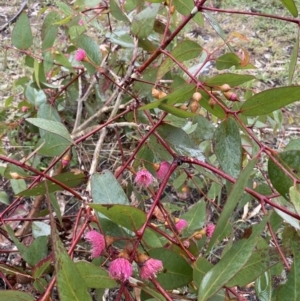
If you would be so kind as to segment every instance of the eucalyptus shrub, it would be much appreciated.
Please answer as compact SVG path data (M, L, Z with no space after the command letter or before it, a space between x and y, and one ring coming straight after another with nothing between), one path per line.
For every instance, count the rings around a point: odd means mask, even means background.
M249 284L259 300L299 300L300 245L298 232L300 216L299 195L300 141L296 138L277 150L260 137L261 126L275 125L280 129L283 117L282 109L300 99L300 88L292 83L298 55L299 31L290 57L288 85L258 91L254 60L245 47L238 52L238 43L250 41L237 31L226 35L212 13L231 13L233 23L235 13L281 20L299 25L298 10L293 0L281 1L291 16L268 15L256 12L228 10L213 7L208 1L177 0L121 1L78 0L71 4L57 1L54 6L47 6L38 11L43 23L32 34L31 19L23 12L14 25L6 52L17 53L24 58L25 75L12 84L21 94L12 93L4 102L1 115L6 121L2 127L2 135L8 137L1 147L2 174L12 188L15 197L10 203L4 191L0 199L5 206L0 215L2 251L10 254L16 246L20 260L0 262L0 271L6 290L1 291L1 300L102 300L103 295L119 300L246 300L245 293ZM195 25L212 27L223 41L209 51L195 39L182 34Z

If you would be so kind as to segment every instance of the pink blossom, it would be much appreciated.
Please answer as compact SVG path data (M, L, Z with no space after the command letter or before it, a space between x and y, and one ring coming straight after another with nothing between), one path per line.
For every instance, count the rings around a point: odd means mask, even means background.
M188 224L186 220L182 219L180 219L176 222L175 226L177 230L179 233L183 231L183 229L187 227Z
M171 165L169 162L165 161L164 161L162 162L161 162L158 170L157 171L156 175L158 179L162 181L165 177Z
M141 186L148 187L153 181L153 177L149 171L145 169L138 171L135 178L135 182L139 185Z
M83 61L85 59L86 55L86 54L85 50L84 50L80 48L79 48L76 53L75 56L75 60L79 61Z
M212 223L211 223L207 225L206 228L206 236L210 238L211 238L215 229L215 225Z
M156 274L163 269L163 265L162 261L156 259L150 258L143 263L140 269L140 275L142 279L149 279L152 277L156 277Z
M21 109L22 112L26 112L28 109L28 107L26 106L22 106Z
M92 251L91 256L93 258L100 256L105 247L105 240L104 236L95 230L94 230L87 232L85 235L85 239L90 243L92 247Z
M131 263L126 259L121 257L120 257L111 262L110 266L109 267L109 274L111 278L121 280L119 281L124 281L128 280L131 276L133 272Z
M82 26L83 24L84 26L84 22L81 18L78 22L78 25Z
M70 161L66 159L62 159L62 161L61 161L63 166L65 167L69 165Z

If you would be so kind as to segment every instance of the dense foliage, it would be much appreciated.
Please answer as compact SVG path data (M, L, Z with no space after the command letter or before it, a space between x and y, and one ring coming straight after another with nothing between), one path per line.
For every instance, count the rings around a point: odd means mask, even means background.
M24 11L13 26L10 43L4 51L17 53L23 60L25 74L14 81L11 95L3 101L1 112L2 145L0 157L2 177L8 180L5 191L1 192L1 251L6 253L6 261L0 261L0 272L5 290L1 291L1 300L102 300L103 294L115 300L246 300L247 292L261 300L299 300L300 243L298 234L300 215L300 140L292 137L278 145L267 143L263 136L263 129L270 128L274 135L283 129L285 114L300 98L300 88L293 79L298 57L299 33L295 33L295 42L291 53L286 84L269 89L260 90L255 73L255 60L247 50L250 40L237 29L226 34L213 15L229 13L233 22L236 13L294 24L299 31L298 10L293 0L277 1L286 11L286 15L268 15L263 12L230 10L214 7L213 2L202 0L154 0L147 2L140 0L77 0L69 4L58 1L41 9L38 14L41 25L33 29L30 16ZM218 34L213 50L205 48L197 38L187 34L191 27L212 27ZM9 191L13 192L13 200L9 200ZM11 259L16 250L20 256Z

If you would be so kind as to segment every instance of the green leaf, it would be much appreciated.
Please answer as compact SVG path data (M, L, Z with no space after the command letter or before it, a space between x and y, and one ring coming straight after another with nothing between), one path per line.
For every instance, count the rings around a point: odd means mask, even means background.
M196 130L192 133L191 132L190 136L195 143L198 144L204 140L209 140L213 138L214 133L215 129L214 125L210 122L204 117L200 115L199 115L194 118L193 117L193 122L198 125L197 126Z
M109 1L110 7L110 12L113 17L118 20L121 21L125 22L127 24L131 23L130 22L127 17L122 11L119 6L119 4L117 4L115 0L111 0Z
M12 188L15 195L16 193L16 195L20 192L26 189L27 187L26 183L24 179L11 179L10 182Z
M291 267L291 269L288 275L288 278L285 284L279 286L277 289L276 301L287 300L300 300L300 291L299 287L300 275L300 260L299 243L295 242L292 242L293 258L293 263Z
M280 255L276 253L275 255L270 256L271 249L267 246L262 249L258 249L258 250L253 252L253 253L247 262L244 266L227 284L229 287L238 286L243 287L252 282L256 279L261 275L262 275L274 265L281 261Z
M291 54L290 62L289 67L289 71L288 84L291 85L293 78L293 74L294 76L295 69L297 62L299 47L299 37L300 31L298 27L298 30L297 35L294 47Z
M9 203L9 198L7 193L4 191L0 191L0 203L2 203L6 205L9 205L10 201Z
M37 88L36 84L31 81L26 85L25 94L25 96L28 101L29 102L34 106L38 108L42 105L47 103L47 97L44 91Z
M192 273L193 271L191 267L183 257L178 254L164 248L160 248L156 249L149 250L149 255L153 258L161 260L163 264L164 271L158 274L157 275L157 281L161 284L163 288L168 290L171 289L179 288L190 283L192 280Z
M208 260L203 257L200 257L200 255L194 265L193 275L193 279L195 284L200 284L203 278L208 271L212 269L213 265Z
M236 67L240 66L241 62L241 59L234 53L227 53L217 58L216 63L216 67L218 70L222 70L231 68L232 66L236 66Z
M215 153L222 168L225 172L234 178L237 178L241 170L242 156L242 150L240 133L239 128L234 118L230 117L222 122L215 131L213 144Z
M94 204L122 204L129 205L130 203L124 191L115 177L109 170L105 170L101 173L94 173L91 178L91 191Z
M47 179L32 188L21 191L18 195L25 196L31 196L42 195L46 193L46 192L51 193L56 191L65 190L62 187ZM79 185L85 181L86 181L87 177L86 176L83 172L66 172L52 177L54 178L54 179L62 183L71 188ZM46 188L46 184L47 186L47 191Z
M73 72L74 70L71 64L64 54L59 51L55 51L54 55L53 53L54 59L56 62L57 63L68 69Z
M116 286L117 284L115 280L111 279L111 278L106 270L100 267L96 266L91 263L84 261L77 261L75 265L85 282L85 283L88 288L112 288Z
M296 6L294 0L281 0L281 1L284 5L295 18L298 17L298 11Z
M32 270L32 276L36 279L40 278L46 271L50 266L52 262L53 261L52 256L48 256L42 260L35 265Z
M32 229L33 237L36 238L42 236L49 236L51 234L51 230L50 225L43 222L38 221L34 221L32 224Z
M59 295L61 301L68 301L72 300L77 301L90 301L92 300L91 296L88 292L86 283L76 267L75 263L70 258L61 242L59 237L55 231L53 231L53 238L52 240L55 259L56 281L58 289Z
M195 113L189 112L173 106L168 105L164 103L162 103L157 107L160 109L171 114L180 118L185 118L194 117L198 115Z
M199 286L198 297L197 301L205 301L212 296L228 282L238 271L242 269L245 264L250 257L254 248L256 244L257 238L265 227L268 220L269 216L266 216L259 224L253 227L253 231L251 235L248 239L244 239L240 240L230 248L216 265L206 273L201 282Z
M26 293L14 290L1 290L1 300L4 301L33 301L36 299L30 295Z
M43 136L38 142L35 148L39 150L36 152L40 155L52 157L61 155L71 144L71 143L64 138L52 133L48 132L46 132Z
M41 236L34 239L30 246L26 246L21 243L15 236L13 231L9 225L6 225L6 229L19 251L22 257L29 265L34 266L41 260L47 256L48 248L48 237L46 236Z
M244 192L245 187L247 186L248 180L255 166L257 159L252 159L245 168L240 174L236 182L233 186L229 194L224 207L218 221L214 232L209 244L208 249L210 250L215 243L223 234L229 221L233 211L240 199Z
M47 33L43 41L42 42L42 50L45 50L52 47L56 38L58 30L58 26L51 26L47 31Z
M210 86L220 86L224 84L227 84L231 86L232 87L238 86L248 81L255 79L255 76L251 75L246 75L230 73L223 73L225 74L220 74L210 78L205 82L205 85Z
M93 39L86 35L83 34L77 37L77 44L78 48L84 49L88 58L91 63L86 62L82 62L87 69L90 75L94 74L97 71L96 67L100 66L101 60L101 56L99 48L99 46Z
M18 19L13 30L12 35L12 44L17 48L21 50L25 50L29 49L32 45L33 44L33 40L32 33L28 16L24 13L22 13Z
M184 40L184 41L178 43L176 47L172 50L170 54L178 61L181 62L189 60L195 58L199 56L202 50L202 47L197 43L193 41L188 40ZM160 66L157 74L157 78L160 79L171 69L174 65L175 64L171 58L167 57Z
M43 41L48 33L48 31L52 29L54 23L55 23L61 19L59 18L61 18L59 13L55 11L51 11L45 18L43 24L42 23L41 33L41 37L42 41ZM54 27L56 27L55 25Z
M298 214L300 214L300 186L298 183L298 185L290 187L289 192L291 202L294 206L297 213Z
M281 218L285 223L290 225L297 230L300 230L300 224L299 220L280 210L276 208L274 208L275 211ZM285 198L281 196L274 199L274 202L283 206L288 210L294 213L295 213L295 209L294 208Z
M193 0L173 0L173 3L177 11L181 14L186 16L190 14L195 5Z
M258 297L260 301L268 301L272 300L272 282L271 275L270 271L263 273L256 281L255 284L255 289L257 296Z
M193 157L204 162L205 158L203 154L197 144L194 143L186 132L180 128L175 127L167 124L163 124L165 125L160 126L157 131L162 138L169 143L170 146L176 151L178 155L187 156Z
M135 14L132 21L131 30L132 34L136 36L140 39L146 38L153 32L153 28L156 16L160 7L160 4L152 4L152 5L143 10L137 14Z
M107 33L106 36L111 42L112 43L119 45L125 48L133 48L134 46L133 38L124 30L116 30L112 33Z
M164 301L166 300L164 296L163 296L153 289L147 285L143 285L141 284L140 288L146 293L151 296L153 296L154 297L150 299L148 298L145 300L149 301ZM144 300L146 299L142 299L140 300ZM150 0L149 2L151 2Z
M48 196L50 200L52 206L60 223L60 224L63 228L62 217L62 213L60 207L59 203L58 205L57 194L53 193L49 193L49 190L48 192Z
M193 234L194 231L202 228L206 221L206 203L204 200L200 200L194 205L190 207L188 211L181 216L181 218L185 219L188 223L188 225L186 229L184 229L184 235L187 233L189 235Z
M146 214L141 210L131 206L123 205L106 205L92 204L88 205L96 211L101 213L117 224L128 229L132 231L136 231L140 229L146 221Z
M198 91L201 92L202 98L200 102L200 105L206 110L213 115L221 119L222 121L226 116L226 114L222 108L217 104L215 106L211 107L209 103L210 96L209 95L209 94L201 90L202 91ZM218 101L222 102L221 100Z
M276 165L274 161L270 158L268 162L268 172L271 182L274 187L281 195L287 199L289 199L289 195L290 189L293 185L293 181L280 167ZM297 176L293 172L293 170L300 171L300 150L291 150L287 151L281 153L276 157L280 164L284 166L284 168L291 172L296 178Z
M62 137L67 140L73 143L73 140L70 135L68 131L65 126L61 123L41 118L27 118L26 121L34 125L39 128L57 135Z
M151 103L145 105L139 108L139 110L146 110L155 108L159 107L159 105L163 104L172 105L178 103L183 103L189 100L192 96L195 91L195 87L196 88L194 84L185 84L180 86L171 93L166 96L165 97Z
M296 101L300 100L300 87L296 86L286 86L288 87L283 87L266 90L255 95L247 99L241 107L240 112L246 116L258 116L267 114L286 106Z

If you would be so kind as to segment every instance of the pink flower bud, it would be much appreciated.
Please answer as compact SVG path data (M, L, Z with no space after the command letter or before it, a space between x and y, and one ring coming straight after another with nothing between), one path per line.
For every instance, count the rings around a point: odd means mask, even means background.
M179 219L175 224L175 226L177 230L179 233L183 231L183 229L185 229L186 228L188 224L186 220L182 219Z
M126 259L121 257L120 257L111 262L110 266L109 267L109 274L111 278L119 280L124 282L130 278L133 272L131 263Z
M215 225L212 223L211 223L207 225L206 228L206 236L210 238L211 238L213 234L215 229Z
M135 182L140 186L148 187L153 181L153 177L149 171L145 169L141 170L136 173Z
M21 109L22 112L26 112L28 109L28 107L26 106L22 106Z
M84 50L80 48L79 48L76 53L75 56L75 60L79 61L83 61L85 59L86 55L86 54L85 50Z
M78 25L83 26L84 25L84 21L81 19L78 21Z
M63 166L66 167L68 164L69 166L70 161L65 159L61 159L63 160L61 161Z
M157 273L163 269L163 265L162 261L156 259L150 258L149 258L142 264L140 270L140 274L141 278L146 280L156 276Z
M171 165L169 162L165 161L164 161L162 162L161 162L158 170L157 171L156 175L159 180L162 181L165 177Z
M93 258L100 256L105 247L105 240L104 236L95 230L94 230L87 232L85 235L85 239L90 243L92 247L92 251L91 256Z

